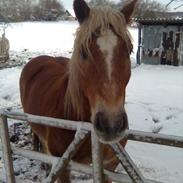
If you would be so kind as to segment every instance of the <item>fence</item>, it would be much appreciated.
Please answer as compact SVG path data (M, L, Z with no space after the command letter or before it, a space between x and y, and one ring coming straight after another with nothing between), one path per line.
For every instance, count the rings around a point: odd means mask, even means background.
M103 169L101 161L102 161L101 157L100 144L93 130L92 124L84 122L78 122L76 123L73 121L37 116L19 112L11 112L7 110L2 110L4 111L0 111L0 124L2 144L4 162L6 171L6 178L4 179L0 176L0 182L13 183L31 183L31 181L22 180L15 178L14 174L12 158L12 153L25 157L32 159L39 160L45 163L51 164L52 168L50 174L41 182L46 183L53 183L57 179L58 175L62 173L66 168L83 173L94 175L93 176L94 183L102 183L104 179L104 175L113 181L123 183L160 183L160 182L152 180L145 179L136 166L128 154L119 143L109 144L114 151L117 157L124 168L128 174L121 174L108 171ZM65 152L62 157L59 158L36 152L13 147L11 147L9 138L8 127L8 118L24 121L31 121L32 123L52 126L77 131L74 139ZM155 134L150 133L131 130L127 130L125 138L129 140L172 146L176 147L183 148L183 137L165 135ZM92 149L92 166L83 165L72 161L72 157L89 133L91 133Z

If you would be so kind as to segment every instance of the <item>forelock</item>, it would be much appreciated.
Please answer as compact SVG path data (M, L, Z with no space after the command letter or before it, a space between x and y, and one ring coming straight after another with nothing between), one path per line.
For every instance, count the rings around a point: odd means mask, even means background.
M74 45L74 52L73 56L79 55L82 48L83 49L84 49L87 55L90 55L89 44L91 40L92 34L99 28L100 28L100 32L104 31L109 28L112 27L115 33L128 44L129 42L129 38L130 36L128 31L127 31L125 18L123 14L119 11L111 8L109 7L102 7L98 6L100 7L95 7L90 9L90 14L87 20L84 21L77 30L76 35L76 37Z

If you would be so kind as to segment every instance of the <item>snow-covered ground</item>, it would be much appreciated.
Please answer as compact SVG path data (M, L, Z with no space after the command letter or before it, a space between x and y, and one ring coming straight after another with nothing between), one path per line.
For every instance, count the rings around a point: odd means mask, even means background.
M129 84L127 88L127 92L126 107L129 119L130 127L132 129L158 133L183 136L183 67L161 66L142 65L133 69L132 70L132 76ZM26 62L31 58L37 55L44 54L68 56L69 57L71 55L75 31L77 26L78 26L76 22L62 22L50 23L46 22L42 23L38 22L34 23L30 22L20 23L12 24L8 27L6 35L10 41L11 47L10 56L14 59L22 62ZM126 147L126 149L134 160L142 172L147 178L169 183L183 183L183 149L133 142L129 141ZM0 70L0 108L14 106L20 104L19 91L19 78L22 66ZM138 34L137 29L131 28L130 29L134 42L134 52L131 56L134 63L135 60L137 47ZM2 162L0 159L0 168Z

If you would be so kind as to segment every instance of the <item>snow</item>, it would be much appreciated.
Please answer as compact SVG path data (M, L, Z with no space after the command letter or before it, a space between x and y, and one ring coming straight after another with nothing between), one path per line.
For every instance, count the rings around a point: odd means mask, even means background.
M19 81L20 73L22 69L23 68L16 67L15 68L11 68L2 70L0 70L0 104L0 108L13 106L19 104L20 104L19 89Z
M76 28L79 25L75 22L70 21L66 21L64 22L56 22L58 23L50 22L36 22L14 23L9 26L6 33L7 38L10 40L11 48L11 50L17 51L21 51L25 49L31 50L33 52L46 52L50 51L57 52L62 52L62 53L66 51L71 50L73 43L74 39L74 35Z
M132 76L129 84L127 88L127 102L126 106L129 119L130 123L130 129L141 130L151 132L173 135L183 136L183 94L183 67L161 66L142 65L132 70ZM183 149L175 148L142 143L132 142L128 142L126 149L137 164L140 168L143 174L147 177L158 180L164 182L180 183L183 182Z
M75 13L73 9L67 9L68 11L71 15L71 16L76 17Z
M126 108L128 115L130 125L130 129L140 130L150 132L174 135L183 136L183 67L142 65L132 69L132 76L127 88ZM76 22L26 22L24 23L13 23L8 27L6 35L10 42L10 57L21 62L28 62L29 59L40 54L59 55L70 57L72 52L74 36L75 31L78 25ZM129 141L126 147L127 151L145 176L150 179L154 179L162 182L181 183L183 182L183 149L156 145L142 143ZM20 104L19 89L19 77L22 69L22 66L0 70L0 108L14 106ZM133 65L135 64L137 48L138 32L136 28L130 28L134 45L134 51L131 56ZM23 166L21 162L16 162L16 167ZM91 183L93 180L83 181L86 182ZM82 182L78 180L73 182L75 183ZM2 162L0 159L0 167L2 167ZM23 161L27 164L27 160Z

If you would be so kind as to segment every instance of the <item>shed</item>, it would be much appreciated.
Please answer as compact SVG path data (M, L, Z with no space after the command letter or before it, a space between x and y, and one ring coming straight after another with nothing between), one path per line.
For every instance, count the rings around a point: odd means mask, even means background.
M137 60L137 64L141 64L142 63L147 64L151 64L155 65L157 64L178 66L183 65L183 16L180 16L168 18L166 16L162 16L162 18L151 18L153 19L147 18L138 18L134 20L138 23L139 37L138 43Z

